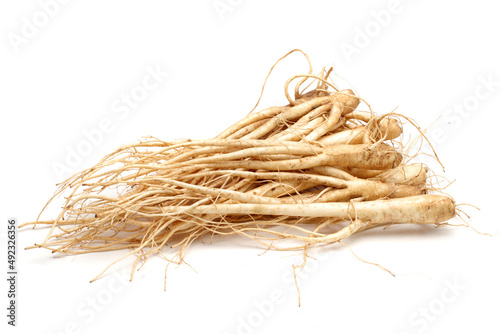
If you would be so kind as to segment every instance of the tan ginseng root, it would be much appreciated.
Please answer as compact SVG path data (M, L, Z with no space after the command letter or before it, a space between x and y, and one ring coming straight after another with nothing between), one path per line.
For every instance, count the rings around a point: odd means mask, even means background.
M303 113L294 113L289 109L285 109L271 118L267 118L246 126L240 130L236 130L251 121L252 115L229 128L219 137L224 137L224 133L237 132L227 137L232 138L263 138L271 140L292 141L304 141L309 142L317 140L324 145L374 143L381 140L392 140L398 138L402 131L398 120L388 115L373 117L368 113L354 112L360 101L351 90L337 92L330 96L331 102L322 104L313 109L312 107L325 101L324 92L320 98L314 98L318 91L314 90L306 100L287 107L296 108L300 106L310 111L297 120L297 115ZM269 196L277 196L295 191L301 191L312 186L301 182L288 181L286 185L279 190L272 184L262 185L258 191L265 193ZM356 119L364 121L367 125L357 125L352 129L344 129L347 119ZM269 129L273 126L282 130L275 130L272 135L267 135ZM296 119L295 123L279 126L279 124L289 122ZM303 103L314 103L310 105Z
M105 157L94 166L72 176L62 183L44 208L57 196L64 195L62 210L55 219L30 223L25 225L50 225L47 239L31 248L45 248L57 253L76 254L129 249L121 258L134 254L138 257L132 268L132 275L139 264L155 253L165 258L164 248L169 247L174 251L167 263L182 263L191 243L206 236L221 235L240 235L252 238L269 248L280 249L276 241L286 239L297 242L296 246L287 249L307 249L307 245L337 242L354 233L386 224L441 224L455 215L454 201L446 196L428 195L427 169L419 165L405 165L402 146L394 141L403 133L397 115L378 115L356 110L362 100L350 90L339 90L328 81L331 70L313 76L310 63L309 73L294 76L285 83L286 106L268 108L248 115L212 139L167 142L154 138L123 146ZM305 94L301 87L309 81L318 85ZM294 99L287 91L292 80L299 80L294 89ZM330 224L341 228L335 233L321 232Z

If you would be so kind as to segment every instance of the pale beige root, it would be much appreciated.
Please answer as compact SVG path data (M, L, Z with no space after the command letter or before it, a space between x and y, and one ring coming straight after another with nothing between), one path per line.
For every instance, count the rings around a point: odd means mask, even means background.
M284 180L278 182L273 182L264 184L248 191L249 194L267 197L278 197L286 195L294 195L304 190L314 187L316 183L304 181Z
M331 187L341 189L345 188L346 186L342 181L334 178L326 179L322 179L319 175L316 177L307 176L301 180L282 180L279 182L275 182L267 183L250 191L250 194L260 195L270 197L276 197L282 203L301 203L315 200L320 201L326 191ZM329 187L326 189L322 189L321 187ZM313 190L318 187L320 187L318 190ZM278 173L283 175L283 172Z
M368 126L359 126L353 129L345 130L324 136L318 141L324 145L347 144L358 144L367 143L366 138L367 134L372 139L372 143L379 140L392 140L397 138L402 134L402 130L397 119L393 118L382 118L379 122L375 117Z
M353 167L349 167L339 166L338 168L343 171L357 178L368 179L377 177L379 175L385 171L382 169L373 169Z
M169 163L179 162L208 154L233 152L242 149L264 147L268 148L277 147L289 147L292 149L300 149L305 147L303 144L292 141L276 140L260 140L238 139L212 139L208 140L196 140L170 143L166 142L157 143L156 146L162 149L150 154L150 157L160 154L164 154ZM319 144L317 145L311 144L308 146L314 150L314 147L324 147ZM122 150L133 147L128 147L124 146Z
M349 113L348 113L344 116L348 119L353 119L362 121L366 123L368 123L374 116L374 115L368 112L354 111Z
M363 140L366 129L364 126L359 126L354 129L349 129L334 133L323 137L318 140L321 143L327 145L350 144L363 144Z
M252 132L256 129L262 125L267 122L267 119L262 119L264 120L257 121L253 123L248 125L232 134L226 137L228 139L239 139Z
M220 170L210 171L179 177L179 180L192 183L191 180L198 176L211 176L218 175L220 178L225 177L238 177L243 180L247 180L257 186L244 191L238 187L234 188L245 193L252 195L271 197L279 197L285 195L295 195L302 191L319 185L324 186L338 188L344 188L348 185L342 180L335 177L305 173L279 172L253 172L241 171ZM269 182L262 184L260 182Z
M412 186L425 187L427 180L427 169L421 165L415 164L410 165L402 165L386 170L381 170L357 168L345 167L337 167L343 172L353 177L364 179L372 179L390 183L412 185Z
M293 105L295 105L300 104L318 97L328 96L332 93L324 90L313 89L313 90L307 92L301 95L293 101Z
M342 118L345 114L353 112L358 106L360 102L360 98L356 97L353 91L349 89L337 92L333 95L337 100L333 102L331 111L326 121L319 126L311 132L305 136L304 141L315 141L320 139L324 135L331 131L335 130L344 124L344 120Z
M285 171L306 169L321 166L338 166L343 167L352 166L356 168L360 168L382 170L398 166L402 160L402 155L391 146L381 143L374 145L337 145L326 147L319 154L312 156L301 157L297 159L274 161L243 160L231 161L219 161L211 163L205 163L190 167L190 161L158 167L160 169L177 169L184 172L194 169L207 168L237 168Z
M330 166L317 166L319 167L314 167L309 170L305 170L321 175L329 176L343 180L351 180L356 179L356 177L346 172L341 169Z
M175 163L175 166L198 165L213 163L218 163L224 161L235 161L247 158L254 158L260 156L265 156L287 154L300 156L311 156L320 154L325 150L321 148L309 145L295 146L291 146L279 145L281 146L248 148L229 153L220 154L207 157L197 158L188 160L181 163L179 162Z
M336 92L334 95L336 101L340 103L344 108L344 113L346 114L351 113L359 106L360 102L360 100L351 89L347 89Z
M224 204L202 205L193 208L181 206L165 208L165 215L174 215L179 212L187 213L195 215L204 214L237 215L262 215L308 217L329 217L334 219L351 220L355 219L373 224L437 224L447 221L455 216L455 203L450 197L442 195L419 195L400 198L361 202L356 202L297 204Z
M230 198L244 202L258 202L267 200L260 198L253 199L235 198L238 193L258 196L273 197L277 197L285 195L296 194L303 190L308 189L318 184L325 184L329 186L339 187L343 187L342 182L334 178L311 174L302 174L282 172L252 172L236 170L212 170L184 176L179 176L178 179L190 183L185 185L178 184L182 187L187 189L193 183L193 179L206 176L219 176L215 179L223 180L221 179L235 177L242 179L238 183L232 186L228 186L225 190L238 191L234 196L226 196L222 193L215 196L218 198ZM204 184L208 186L212 188L200 189L200 193L212 194L216 194L219 189L213 189L214 185ZM166 180L165 183L174 184L175 181ZM273 181L270 183L261 183L269 180ZM226 194L232 195L230 192Z
M319 97L295 106L287 109L283 112L277 114L252 132L241 138L248 139L260 139L272 131L275 127L280 125L288 121L292 121L298 119L307 113L316 108L324 104L330 103L335 98L332 96L328 96L324 97ZM223 138L218 136L217 138Z
M453 217L455 213L454 201L445 196L435 195L428 195L395 199L364 202L327 203L317 204L217 204L207 205L201 201L196 205L158 207L155 203L147 209L142 205L135 210L126 210L132 215L125 221L115 219L110 226L104 227L101 222L105 222L106 218L82 219L79 226L65 228L62 234L51 236L57 240L34 246L72 254L84 253L125 248L123 243L135 249L130 254L151 246L149 253L159 251L163 245L175 235L182 236L191 243L193 239L206 233L247 235L246 232L252 231L272 234L279 238L284 237L311 243L329 243L338 241L367 226L405 223L410 224L438 224ZM267 218L268 226L279 226L281 217L305 217L297 222L318 224L317 220L311 218L323 217L335 221L343 220L354 221L349 226L336 233L329 235L316 234L312 237L310 232L305 236L264 229L258 226L260 217L277 216L276 221ZM127 237L106 236L102 234L111 228L116 229L116 234L128 231L132 234ZM201 217L224 217L224 221L216 220L206 220ZM79 245L77 240L86 240L91 237L92 242ZM141 218L154 219L147 224L141 223ZM304 230L289 224L290 228L299 232ZM111 204L110 209L119 213L120 209ZM124 202L117 199L109 198L110 203ZM254 239L272 240L261 236L253 236ZM126 226L139 226L142 229L131 229ZM248 220L248 214L256 217ZM75 224L74 220L65 224ZM184 241L179 245L185 245Z
M215 138L239 139L248 135L269 121L273 117L271 116L267 117L268 113L265 118L254 122L253 119L248 121L253 123L247 125L239 130L227 136L224 132ZM307 126L306 120L315 118L328 110L329 108L328 104L326 105L322 105L314 108L299 119L296 123L300 123L295 128L301 130L303 126ZM321 92L313 91L306 94L299 99L295 101L295 106L303 103L308 102L316 98L321 97L329 96L331 94L327 92ZM277 108L282 108L281 112L286 112L291 106L289 105L284 107L274 107ZM255 119L258 117L252 115L248 116ZM282 140L288 140L290 139L280 138ZM277 112L274 116L281 114ZM240 126L244 124L246 122L242 122ZM309 127L313 126L312 123ZM226 130L225 132L230 132ZM259 116L263 117L264 115Z
M389 113L388 115L383 115L378 117L374 117L371 121L368 122L367 127L372 129L366 132L365 137L369 136L372 142L376 142L382 140L393 140L397 138L402 134L403 130L400 124L400 120L394 117L388 117ZM366 138L364 143L367 143Z
M341 179L334 177L307 173L281 172L255 172L232 170L214 170L181 177L178 179L184 180L188 180L198 176L212 175L225 176L235 176L251 180L264 180L287 181L309 182L313 184L319 184L338 188L342 188L346 187L345 182Z
M254 113L249 115L243 119L232 125L217 136L216 135L216 139L225 139L229 136L242 129L256 122L266 119L270 118L282 112L284 112L290 109L290 106L285 106L283 107L271 107L261 111L257 113Z
M320 125L304 137L303 141L316 141L325 134L330 131L341 125L341 118L345 110L344 106L338 102L334 102L331 107L331 109L327 120Z
M268 249L302 249L306 255L308 245L320 243L333 243L370 228L392 224L440 224L456 215L452 198L436 195L421 195L433 186L427 184L427 170L421 165L404 165L404 147L396 140L402 133L399 119L408 119L398 114L375 115L367 102L349 90L340 90L328 80L332 69L313 75L310 61L305 54L310 67L308 73L292 76L285 84L286 106L269 108L250 114L229 127L212 140L181 140L168 142L152 137L140 142L123 146L105 157L94 166L74 175L59 185L54 197L63 196L62 210L54 220L38 220L32 223L51 225L46 240L34 246L65 254L77 254L129 249L122 257L136 255L132 273L140 261L145 262L153 253L165 258L170 263L182 263L187 249L197 239L234 235L248 237L264 245ZM371 112L356 111L362 100ZM293 90L293 100L288 88L293 80L298 81ZM293 245L285 248L278 244L283 238ZM170 248L174 255L168 258L161 252ZM315 89L303 93L313 83L317 84ZM336 228L336 233L325 232Z
M365 201L370 201L385 198L396 198L420 195L425 193L425 188L402 184L388 183L384 182L360 179L344 181L344 187L330 190L324 192L319 196L320 190L303 194L285 197L280 199L282 203L309 203L344 202L352 200Z
M202 158L173 163L167 162L154 167L162 173L169 171L173 173L189 173L206 168L234 168L255 169L284 171L289 170L298 170L321 166L356 166L356 168L386 169L398 166L402 160L402 155L391 146L381 143L373 145L337 145L326 147L312 146L308 143L298 144L293 142L290 146L259 148L246 149L230 153L226 153L211 157ZM279 153L298 154L295 159L272 161L264 161L259 159L259 154L270 155L265 153ZM138 164L130 163L128 168L146 169L151 166L145 164Z
M318 86L318 90L313 90L303 94L298 93L300 85L308 78L306 78L298 84L295 89L295 100L291 99L288 94L288 88L289 80L285 85L286 95L290 103L286 106L282 107L272 107L256 113L250 114L246 117L228 128L215 138L221 139L226 138L240 138L252 132L259 127L269 119L278 114L300 104L306 104L306 103L321 97L325 97L331 95L331 93L327 91L325 82L321 82ZM276 65L282 60L292 53L296 51L303 53L309 63L309 76L312 72L312 65L307 55L300 50L293 50L278 60L271 68L264 82L260 96L254 108L255 109L259 103L263 93L268 78ZM346 105L351 106L352 101L345 101ZM319 78L324 81L329 74L328 73L325 78ZM353 93L350 90L346 93ZM234 134L239 131L241 133ZM256 125L255 123L260 123Z
M425 167L416 163L411 165L403 165L393 169L390 169L381 173L374 177L374 179L384 182L399 184L403 184L412 186L425 187L427 179L427 171Z
M219 170L205 173L207 175L228 175L241 177L247 179L280 181L278 182L267 183L246 192L252 195L275 197L279 197L285 195L289 196L278 198L283 203L307 203L313 200L316 202L335 202L348 201L352 199L373 200L384 198L393 198L419 195L425 192L425 184L407 184L414 181L413 176L409 173L395 177L389 181L383 182L376 180L367 180L350 177L346 180L344 175L336 173L331 176L320 175L305 173L281 172L270 172L272 173ZM331 190L324 192L320 197L322 190L312 191L305 193L298 193L311 188L320 186L337 188L335 190ZM401 172L399 168L393 170L393 174ZM320 171L321 167L315 170ZM257 202L249 200L247 202ZM408 177L407 181L403 178Z
M265 198L261 196L257 196L253 194L244 193L237 191L225 189L219 189L191 184L165 178L154 178L150 181L159 181L162 183L179 187L182 190L177 193L189 195L191 193L208 195L214 198L225 198L240 202L247 203L257 203L266 204L271 203L278 204L282 202L278 200L273 198ZM177 192L173 191L171 192L175 196Z
M320 126L320 130L313 137L317 137L320 132L328 132L333 126L337 124L342 114L352 112L359 104L359 100L351 90L345 90L343 91L337 92L330 96L318 97L297 105L283 112L277 114L262 125L243 137L241 138L250 139L264 139L270 133L277 127L288 122L299 119L314 109L323 105L332 103L333 105L337 104L334 114L329 117L326 123Z
M330 104L326 104L321 106L314 109L314 110L300 118L299 120L284 130L266 138L266 139L271 140L278 140L293 141L301 139L305 135L309 133L322 123L325 121L321 116L332 108Z
M158 150L147 155L139 159L131 160L138 168L147 167L144 163L151 159L159 161L163 160L162 164L165 166L171 164L184 162L189 160L192 164L198 158L211 160L216 159L219 155L221 160L225 159L221 154L228 154L228 157L233 157L244 154L250 155L262 153L275 152L274 158L278 157L280 152L288 153L293 152L308 155L317 153L321 146L310 144L306 145L295 142L284 141L227 139L212 139L210 140L202 140L175 142L154 142ZM131 149L136 149L135 146L128 145L121 148L122 152ZM148 143L140 143L136 148L147 147L152 147L152 145L145 145ZM128 164L129 168L134 168L132 164Z
M402 155L391 146L381 143L373 145L335 145L326 148L324 153L327 157L324 162L319 165L326 166L337 166L346 167L351 166L355 168L387 169L397 167L402 161ZM317 167L318 165L310 167Z

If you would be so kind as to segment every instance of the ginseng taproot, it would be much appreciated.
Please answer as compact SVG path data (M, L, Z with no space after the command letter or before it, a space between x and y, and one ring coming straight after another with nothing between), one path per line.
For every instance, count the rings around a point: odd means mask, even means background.
M451 197L433 193L430 185L428 168L419 164L409 164L405 146L397 140L403 132L402 115L391 113L379 116L370 111L357 110L365 101L349 89L339 90L331 80L331 70L323 69L315 76L309 63L309 73L293 76L285 84L285 94L289 104L251 113L211 139L166 141L150 137L135 143L122 146L91 167L76 174L62 182L46 206L56 197L64 195L62 210L56 218L49 220L38 219L25 225L48 225L50 229L46 240L29 248L45 248L57 253L78 254L129 249L119 260L133 254L138 255L132 269L132 276L139 262L145 262L152 254L159 254L171 263L182 263L189 245L196 240L215 235L235 235L249 237L273 249L285 250L298 249L306 250L311 244L330 244L371 228L400 224L428 224L439 226L456 215L455 202ZM289 93L289 84L296 81L293 99ZM317 85L306 92L301 88L307 83ZM280 246L279 240L294 241L293 245ZM166 248L173 250L170 257L165 256Z

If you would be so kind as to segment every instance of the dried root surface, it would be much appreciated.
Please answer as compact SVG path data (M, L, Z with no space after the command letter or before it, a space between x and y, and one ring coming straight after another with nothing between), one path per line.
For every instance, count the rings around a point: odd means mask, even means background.
M285 85L289 105L269 108L248 115L212 139L167 142L154 138L123 146L105 157L94 166L71 177L60 185L53 198L64 195L63 209L55 219L47 221L38 220L26 225L50 225L50 231L46 239L32 248L45 248L59 253L77 254L125 249L131 250L123 256L138 255L134 267L155 253L171 262L182 263L187 249L192 242L205 236L222 235L240 235L251 238L273 249L307 249L308 245L338 242L354 233L389 224L440 224L455 216L455 202L447 196L429 194L428 170L420 165L405 165L404 147L395 140L403 133L400 118L391 114L378 116L373 113L356 110L362 101L352 90L339 90L329 80L330 70L313 76L311 67L309 73L292 77ZM309 80L318 85L314 89L302 94L300 87ZM298 79L293 100L288 93L289 83ZM294 246L280 247L278 241L284 239L295 241ZM175 251L168 259L163 252L167 246ZM336 233L325 232L325 227L338 226Z

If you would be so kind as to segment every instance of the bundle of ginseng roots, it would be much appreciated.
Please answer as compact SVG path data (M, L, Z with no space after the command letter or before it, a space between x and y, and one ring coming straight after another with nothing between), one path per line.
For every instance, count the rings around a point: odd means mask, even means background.
M446 195L431 194L427 168L420 164L407 164L408 157L402 143L397 140L402 133L402 116L391 113L379 116L370 111L357 111L362 99L348 89L339 91L329 80L330 71L323 69L320 74L296 75L286 82L285 89L289 104L251 113L210 140L180 140L169 142L150 137L136 143L123 146L96 164L61 183L54 196L65 194L62 210L57 219L30 223L51 225L49 234L43 243L32 245L67 255L129 249L120 259L133 254L138 255L131 271L155 253L171 262L182 263L187 249L193 241L216 235L237 235L249 237L272 249L307 249L310 245L331 244L368 229L395 224L428 224L439 226L456 215L454 200ZM311 79L316 87L305 93L301 93L301 86ZM293 99L288 93L288 86L292 80L298 80ZM170 258L164 255L166 247L172 249ZM294 241L284 245L279 240Z

